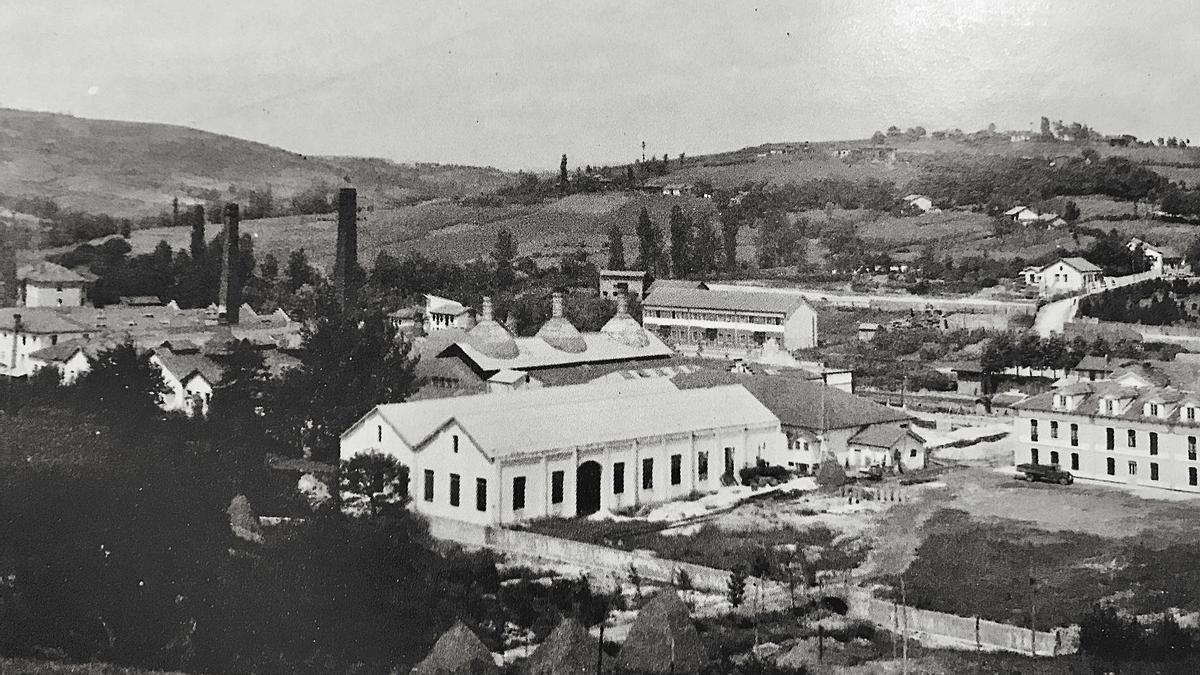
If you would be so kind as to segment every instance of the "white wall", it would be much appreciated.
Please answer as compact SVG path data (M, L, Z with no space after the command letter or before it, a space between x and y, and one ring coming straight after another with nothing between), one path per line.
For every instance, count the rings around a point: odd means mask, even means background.
M786 321L784 327L784 348L790 350L811 348L817 346L818 337L817 316L814 310L805 303L793 313Z
M45 363L36 359L30 359L29 355L43 348L51 346L61 340L66 340L78 337L78 335L53 335L22 332L18 335L11 331L0 331L0 365L7 374L13 376L22 376L31 374L38 367ZM16 362L13 364L13 354L14 340L16 344Z
M32 282L26 282L25 287L24 304L28 307L60 307L83 306L85 298L82 286L76 285L38 285Z

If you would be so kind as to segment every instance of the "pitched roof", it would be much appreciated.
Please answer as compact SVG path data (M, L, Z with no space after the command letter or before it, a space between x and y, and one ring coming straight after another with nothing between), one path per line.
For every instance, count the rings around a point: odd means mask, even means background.
M90 332L90 329L68 319L61 313L51 308L8 307L0 309L0 330L14 331L15 315L21 315L22 330L29 333L46 334L58 334Z
M1004 215L1012 216L1027 210L1027 207L1020 205L1019 206L1015 206L1004 212Z
M925 440L917 433L910 429L884 425L873 425L861 430L849 439L849 443L879 448L891 449L896 447L905 436L911 436L922 442Z
M469 309L457 301L428 294L425 296L427 303L426 310L431 313L448 314L456 316L460 315Z
M666 378L520 390L502 395L483 394L382 405L375 409L410 447L417 448L448 423L455 421L478 443L485 454L493 458L562 448L723 427L779 423L777 418L742 387L730 386L706 390L680 391Z
M168 349L155 351L155 355L167 370L181 382L185 381L189 377L196 372L211 384L215 385L221 380L223 369L217 362L201 354L175 354Z
M1047 269L1061 262L1083 273L1092 272L1101 272L1102 268L1081 257L1067 257L1051 263L1041 268L1043 270Z
M674 377L673 382L682 389L712 387L735 383L743 386L777 416L784 425L816 430L826 430L911 420L912 416L903 410L887 407L870 400L821 383L783 375L745 375L702 370Z
M661 287L656 283L643 303L644 307L655 307L749 311L753 312L790 314L801 307L809 304L801 295L764 291L734 291L694 290L666 287Z
M638 270L610 270L606 269L600 271L601 277L629 278L636 279L643 279L647 274L647 272Z
M30 358L46 362L64 363L74 356L75 352L84 351L89 341L80 338L65 341L61 341L54 345L40 349L29 354Z
M17 272L17 279L22 280L47 283L85 283L84 277L60 265L47 261L43 261L19 268Z

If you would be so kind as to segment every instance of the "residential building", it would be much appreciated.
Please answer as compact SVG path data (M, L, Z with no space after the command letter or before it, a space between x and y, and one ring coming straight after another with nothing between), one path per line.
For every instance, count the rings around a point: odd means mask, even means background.
M1077 477L1120 484L1200 493L1200 463L1197 459L1197 439L1200 435L1200 395L1168 387L1134 387L1120 380L1072 383L1026 399L1014 405L1017 416L1014 420L1014 464L1029 462L1060 465Z
M1037 212L1023 205L1018 205L1004 212L1004 215L1009 218L1014 222L1024 225L1029 225L1038 222L1039 216Z
M1150 261L1152 269L1161 273L1178 273L1184 271L1184 259L1182 254L1170 247L1155 245L1135 237L1127 243L1127 247L1132 252L1140 248L1145 257Z
M789 351L814 347L818 345L816 312L802 296L790 294L748 291L691 290L655 286L643 303L643 324L648 331L675 345L696 348L700 351L745 350L761 349L770 340L775 340L779 347Z
M425 331L429 333L440 330L455 329L469 330L473 324L473 311L469 308L456 301L425 293L424 324Z
M27 307L76 307L85 305L88 281L84 276L60 265L46 261L19 268L17 272L18 294L18 304Z
M1070 257L1061 259L1042 268L1039 272L1038 286L1040 294L1044 296L1051 296L1064 293L1078 293L1098 288L1103 278L1103 271L1100 267L1081 257Z
M640 301L649 291L652 280L647 272L643 271L623 270L601 270L599 274L599 293L601 298L614 299L620 295L635 295Z
M678 375L671 379L682 389L703 388L739 383L779 418L787 441L787 452L778 463L796 471L815 474L821 461L832 458L845 468L852 469L878 465L904 470L922 468L927 464L923 440L900 432L909 429L913 417L903 409L885 406L835 387L785 374L768 374L754 375L703 370Z
M391 455L410 468L411 508L428 516L495 525L553 516L571 517L664 502L713 491L761 458L770 461L783 455L785 448L778 418L742 387L734 385L682 391L664 377L610 384L592 384L524 390L501 395L481 394L376 406L341 435L341 458L348 459L360 453L376 452Z
M941 213L941 210L934 206L932 199L927 196L918 194L912 194L902 198L905 203L904 210L909 213Z

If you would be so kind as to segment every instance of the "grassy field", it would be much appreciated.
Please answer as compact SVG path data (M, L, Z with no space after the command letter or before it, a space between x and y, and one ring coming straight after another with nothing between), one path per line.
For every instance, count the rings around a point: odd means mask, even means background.
M154 671L136 668L128 668L109 664L95 663L71 663L20 658L8 658L0 657L0 675L168 675L165 671Z

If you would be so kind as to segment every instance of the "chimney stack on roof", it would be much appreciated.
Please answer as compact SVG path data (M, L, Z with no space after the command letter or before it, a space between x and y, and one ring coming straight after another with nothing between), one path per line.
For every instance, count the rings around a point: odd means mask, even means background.
M628 314L628 302L626 294L622 293L618 293L616 299L616 314Z
M552 294L552 318L564 318L563 294L557 291Z
M494 308L491 296L485 296L482 298L481 315L481 320L486 321L490 321L494 320Z
M230 325L237 325L239 321L239 313L242 302L242 288L238 270L240 258L239 245L239 236L240 213L238 204L232 203L226 206L224 234L223 276L221 282L220 302L224 303L225 309L225 322Z
M338 220L334 277L334 284L337 299L343 309L353 305L356 293L358 266L357 251L357 194L355 188L342 188L338 190L337 201Z

